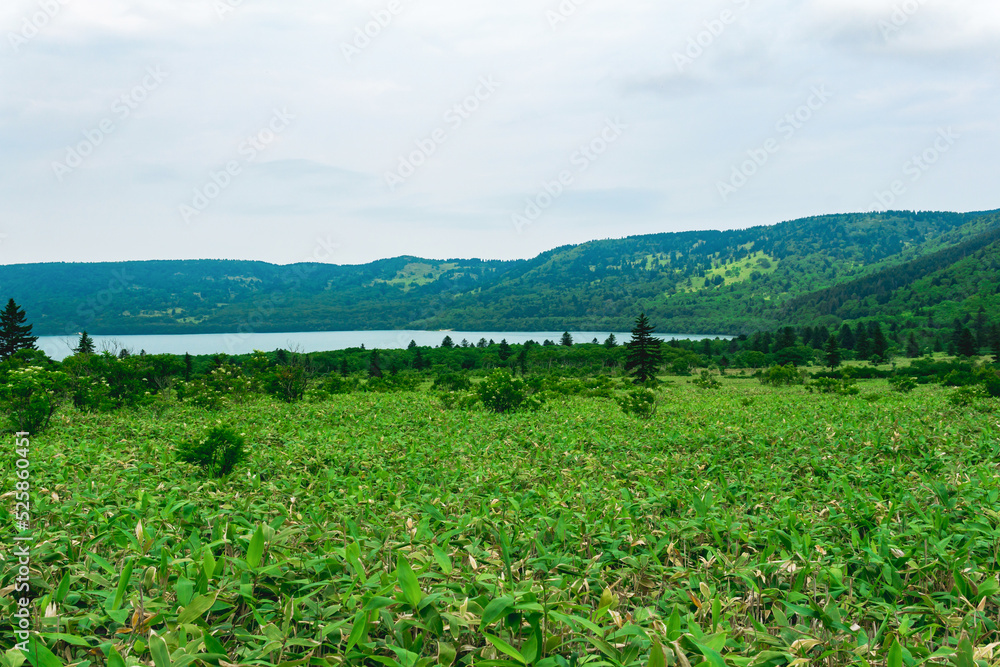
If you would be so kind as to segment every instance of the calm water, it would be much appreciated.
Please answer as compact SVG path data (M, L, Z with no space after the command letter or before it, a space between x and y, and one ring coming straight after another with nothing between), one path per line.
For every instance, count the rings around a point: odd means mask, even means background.
M305 352L329 351L364 346L369 349L405 349L411 340L422 346L438 346L447 334L457 345L464 339L474 344L483 338L497 342L505 339L513 345L532 340L540 343L547 339L558 342L563 332L520 332L514 333L492 332L398 331L351 331L346 332L313 332L262 334L145 335L131 336L93 336L98 352L107 349L116 351L124 347L134 353L144 350L150 354L181 354L204 355L222 353L233 355L250 353L255 350L272 351L280 348ZM79 340L74 337L40 337L37 345L53 359L61 360L71 355ZM591 342L595 337L602 343L610 332L574 332L573 337L576 343ZM681 334L657 334L664 339L679 338L701 339L706 337ZM630 333L614 332L619 342L628 341Z

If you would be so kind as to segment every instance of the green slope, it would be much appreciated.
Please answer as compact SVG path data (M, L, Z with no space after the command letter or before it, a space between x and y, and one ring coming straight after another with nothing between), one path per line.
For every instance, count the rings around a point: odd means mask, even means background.
M64 335L85 329L95 334L378 329L627 330L638 310L645 309L663 331L738 334L790 324L835 324L844 319L874 316L901 318L951 315L994 303L983 295L997 284L996 248L990 236L1000 225L997 213L889 213L822 216L743 230L656 234L560 247L527 261L437 260L402 257L356 266L313 264L279 266L258 262L212 260L133 262L109 264L43 264L0 266L0 298L13 298L25 307L39 335Z

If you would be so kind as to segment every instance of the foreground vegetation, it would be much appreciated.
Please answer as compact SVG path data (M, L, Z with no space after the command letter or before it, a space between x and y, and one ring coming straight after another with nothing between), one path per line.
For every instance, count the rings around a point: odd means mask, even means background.
M655 394L657 410L648 421L627 416L615 404L625 387L615 379L602 392L556 392L533 411L497 415L480 407L447 410L433 391L314 393L292 403L255 393L235 393L214 409L179 400L169 388L144 405L115 411L61 409L32 444L33 517L35 522L31 581L41 633L35 665L402 665L687 665L886 664L994 665L1000 609L1000 442L996 399L971 391L967 401L949 400L958 390L927 383L898 392L883 380L859 381L857 393L816 391L822 384L782 386L718 376L667 381ZM213 480L202 468L178 461L178 450L218 428L246 441L244 458L228 476ZM9 502L0 509L5 534L12 530ZM12 651L0 663L17 667L21 653ZM11 597L3 597L5 620L14 609Z

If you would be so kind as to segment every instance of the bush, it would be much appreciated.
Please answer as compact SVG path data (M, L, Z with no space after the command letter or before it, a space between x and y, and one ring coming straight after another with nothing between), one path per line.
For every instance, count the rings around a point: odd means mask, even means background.
M306 367L295 365L288 365L277 367L263 376L263 387L267 393L286 402L291 403L301 400L304 396L308 385L308 375Z
M476 392L486 408L492 412L502 414L516 411L522 409L536 409L541 406L541 401L535 396L528 394L524 380L512 377L508 370L501 369L490 373L476 388Z
M798 369L791 365L781 366L775 365L765 371L762 371L759 377L761 384L776 386L787 386L799 384L804 384L804 378Z
M894 391L905 394L910 393L916 388L918 383L916 378L905 376L896 376L889 379L889 385Z
M358 378L353 376L345 377L339 374L333 373L324 378L315 391L320 396L340 395L349 394L358 391L360 387L360 382Z
M472 385L469 379L464 375L457 373L444 373L436 377L431 389L435 391L458 392L470 390Z
M949 402L956 407L970 407L988 396L987 391L981 386L971 385L967 385L957 388L949 397Z
M806 387L810 392L815 391L825 394L835 394L849 396L858 395L861 391L856 385L854 378L850 375L846 373L839 379L821 377L817 379L810 385Z
M400 373L396 374L388 374L381 377L374 378L370 378L366 384L361 387L365 391L376 393L385 393L408 392L416 391L419 385L421 380L419 375L410 373Z
M36 433L47 427L64 396L68 385L68 377L60 371L51 371L39 366L30 366L22 368L16 368L7 373L4 385L0 387L0 398L4 403L10 419L9 426L15 432Z
M236 465L242 460L244 453L245 441L243 437L230 428L222 427L215 427L209 431L202 440L179 444L177 451L177 457L180 461L200 466L212 477L220 478L230 474Z
M703 389L718 389L722 386L720 382L713 377L709 371L705 370L701 372L699 379L693 380L693 384Z
M637 388L628 392L623 396L617 397L616 401L621 409L626 415L630 415L642 419L650 419L655 415L657 408L656 392L648 388Z
M470 410L479 405L480 400L478 394L471 392L442 392L439 396L442 405L445 409L450 410L458 409L463 410Z

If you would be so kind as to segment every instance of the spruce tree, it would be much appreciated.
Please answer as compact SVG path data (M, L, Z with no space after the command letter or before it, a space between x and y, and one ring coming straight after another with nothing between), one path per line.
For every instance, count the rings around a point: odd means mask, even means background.
M10 299L0 315L0 360L6 360L20 350L25 349L32 350L36 348L37 337L32 335L32 325L26 323L26 313L15 303L14 299Z
M618 346L617 340L614 334L612 332L604 342L604 347L608 349L612 349Z
M573 346L574 342L572 337L569 332L564 332L561 338L560 345L569 347Z
M498 356L501 361L505 362L513 355L513 351L511 347L504 338L499 345Z
M376 348L371 354L369 368L369 378L383 378L383 373L380 366L379 352Z
M834 335L830 335L824 349L824 354L826 365L832 370L840 366L842 361L842 356L839 344L838 337Z
M907 346L907 357L912 359L920 357L920 348L916 338L915 333L911 332L908 339Z
M662 341L652 335L655 331L655 327L650 324L646 316L643 312L636 320L636 325L633 329L631 341L627 344L626 357L626 370L633 373L636 384L643 384L650 380L655 380L655 373L662 360Z
M993 355L993 362L1000 364L1000 324L992 326L991 331L991 347Z
M446 335L441 344L441 347L447 349L452 349L456 346L450 336Z
M871 347L873 360L884 362L888 360L888 342L881 327L878 323L873 323L870 328L871 334Z
M957 352L959 356L971 358L978 355L978 350L975 337L971 330L967 327L963 327L956 344Z
M840 329L838 342L841 349L844 350L855 350L856 339L854 334L849 325L845 323Z
M872 348L867 326L863 323L858 323L855 336L856 344L855 342L856 357L860 360L868 360L872 354Z
M72 350L76 353L83 355L89 355L94 353L95 347L93 339L88 335L86 331L82 331L77 347Z

